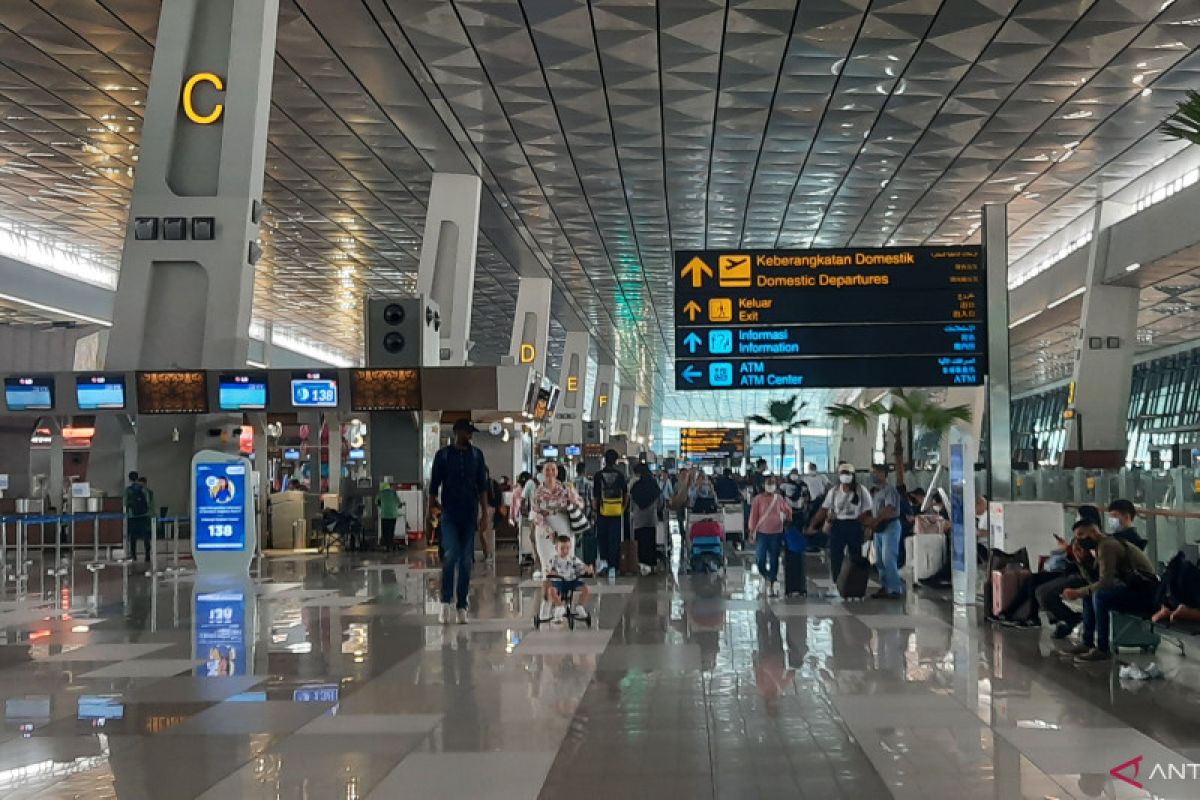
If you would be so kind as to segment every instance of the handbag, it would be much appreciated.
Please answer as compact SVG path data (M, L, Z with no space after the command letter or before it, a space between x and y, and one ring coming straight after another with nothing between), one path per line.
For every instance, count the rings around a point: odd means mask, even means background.
M585 514L578 504L572 502L567 508L567 513L569 525L572 532L576 534L581 534L589 530L590 524Z

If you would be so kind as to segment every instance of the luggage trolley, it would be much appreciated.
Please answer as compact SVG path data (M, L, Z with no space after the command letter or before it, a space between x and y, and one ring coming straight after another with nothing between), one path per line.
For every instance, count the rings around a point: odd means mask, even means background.
M720 513L707 514L688 511L686 517L686 548L689 570L694 573L713 573L725 571L726 563L724 547L725 538L725 530L722 520L724 516Z

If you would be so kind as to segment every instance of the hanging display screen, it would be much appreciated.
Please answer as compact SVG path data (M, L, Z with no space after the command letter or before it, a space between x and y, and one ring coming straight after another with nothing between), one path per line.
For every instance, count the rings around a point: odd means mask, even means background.
M675 384L679 390L923 386L979 386L987 374L986 297L982 249L976 246L758 251L676 251Z
M5 400L8 410L13 412L37 410L54 410L54 378L49 376L13 376L4 378Z
M116 374L98 374L94 375L76 375L76 399L78 408L82 411L109 410L123 410L126 406L126 388L124 375Z
M220 409L226 411L261 410L266 408L268 400L267 378L265 373L220 374L218 396Z
M208 403L206 374L202 371L172 371L168 372L137 372L138 412L144 414L199 414L208 412Z
M418 369L359 369L351 371L351 405L353 411L396 411L419 410L421 406L420 373Z

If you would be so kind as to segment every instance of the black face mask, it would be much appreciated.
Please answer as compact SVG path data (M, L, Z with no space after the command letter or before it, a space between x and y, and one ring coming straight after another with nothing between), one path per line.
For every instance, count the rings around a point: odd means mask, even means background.
M1089 538L1084 538L1079 540L1079 544L1081 548L1089 552L1093 552L1096 550L1098 543L1096 540Z

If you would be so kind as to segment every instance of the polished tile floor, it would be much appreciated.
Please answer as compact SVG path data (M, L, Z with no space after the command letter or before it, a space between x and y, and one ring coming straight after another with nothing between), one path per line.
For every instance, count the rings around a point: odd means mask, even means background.
M1153 657L1167 672L1166 680L1128 683L1107 665L1082 667L1057 657L1045 632L992 630L935 594L911 594L903 601L842 602L834 595L818 558L809 558L810 594L806 600L762 600L754 571L735 564L724 577L663 575L598 584L594 629L532 628L536 588L503 554L498 568L478 568L470 625L437 625L437 574L422 557L270 557L258 578L241 584L105 570L39 578L21 595L10 581L0 602L0 687L5 713L0 739L0 796L6 800L77 798L483 798L922 798L1200 798L1200 716L1200 662L1161 650Z

